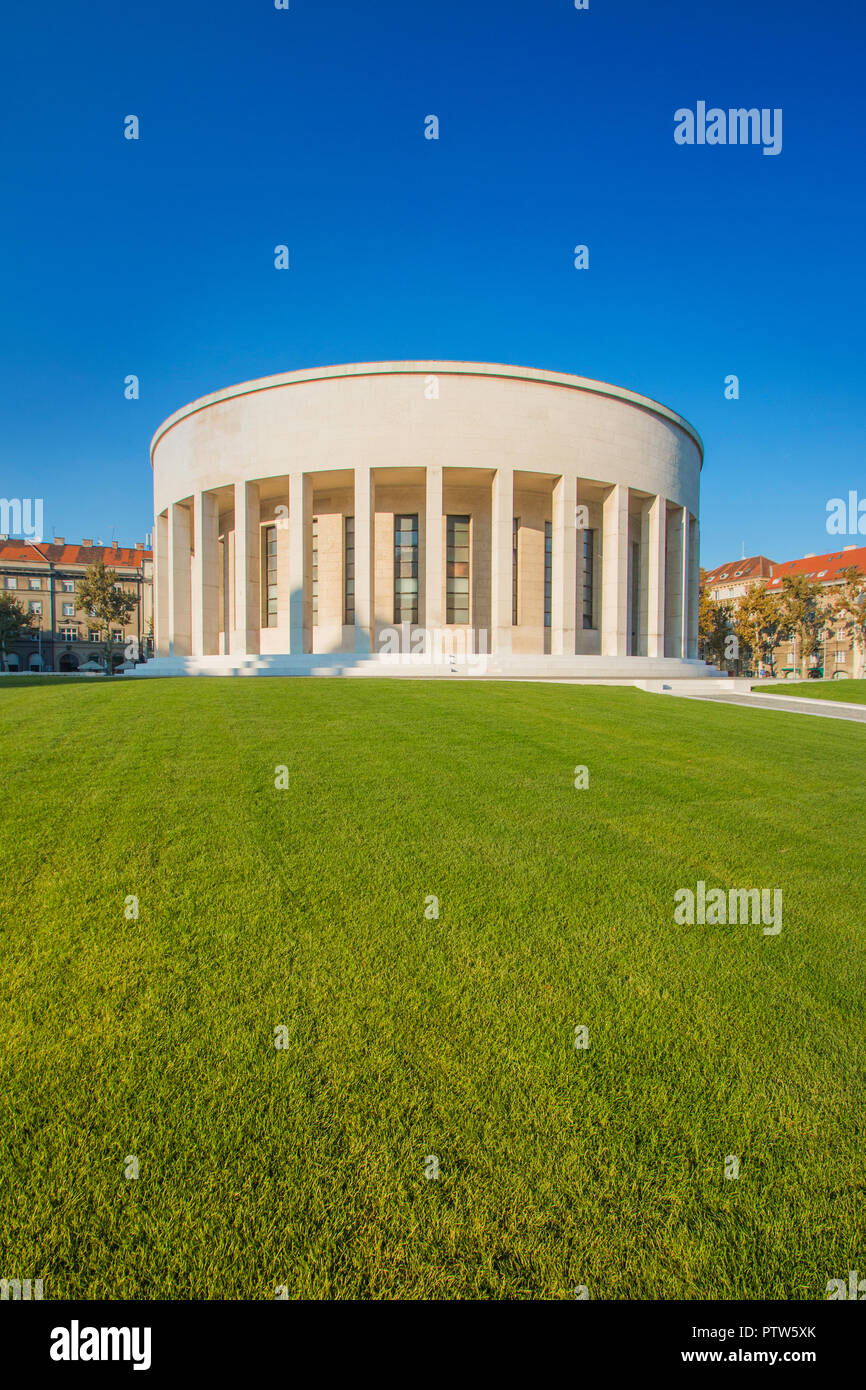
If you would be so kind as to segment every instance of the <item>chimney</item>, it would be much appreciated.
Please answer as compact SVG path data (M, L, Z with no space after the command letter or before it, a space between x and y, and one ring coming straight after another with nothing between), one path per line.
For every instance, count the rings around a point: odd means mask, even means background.
M55 536L53 543L59 545L65 545L65 538L61 536Z
M84 547L92 547L93 543L92 538L83 538L80 544Z
M136 542L135 547L136 551L144 551L145 547L144 542Z
M855 545L849 545L843 547L843 552L855 550L859 548Z

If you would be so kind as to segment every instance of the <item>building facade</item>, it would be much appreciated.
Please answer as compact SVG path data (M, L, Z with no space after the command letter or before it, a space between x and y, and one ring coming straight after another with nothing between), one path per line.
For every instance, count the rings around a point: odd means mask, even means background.
M547 656L588 662L598 675L617 664L652 663L660 671L697 660L699 485L703 445L691 425L668 408L626 390L573 376L517 367L449 362L394 362L333 367L282 374L219 391L177 411L158 429L151 446L155 503L155 623L157 656L187 670L223 669L256 655L300 658L313 653L343 654L361 660L381 654L396 630L409 636L443 634L459 649L484 650L511 664Z
M824 591L824 603L827 619L820 646L811 659L811 669L827 678L861 677L864 672L864 653L855 643L849 630L834 620L832 610L835 590L843 571L854 569L866 580L866 547L849 545L832 552L813 554L780 563L761 556L725 563L704 574L702 584L705 591L716 601L734 604L750 588L758 585L773 593L781 593L783 577L801 574ZM776 672L786 677L797 675L798 661L795 643L790 639L780 643L774 650L773 661ZM732 672L739 673L739 662L729 664Z
M6 657L7 670L69 672L105 666L102 630L94 629L91 615L79 607L77 589L88 567L99 559L116 572L118 585L137 598L136 607L127 625L112 627L117 647L115 665L120 665L130 652L138 652L142 660L152 653L153 581L153 555L143 542L133 548L94 546L90 538L77 544L67 544L62 536L49 543L0 537L0 587L33 619L36 629L33 636L10 642Z

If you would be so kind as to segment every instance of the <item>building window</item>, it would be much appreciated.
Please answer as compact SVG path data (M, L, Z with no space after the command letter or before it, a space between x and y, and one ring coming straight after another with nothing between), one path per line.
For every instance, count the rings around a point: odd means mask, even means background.
M470 516L448 515L446 529L446 623L468 625L470 621Z
M42 611L42 603L39 601L29 602L29 611L32 615L41 617Z
M77 640L77 628L73 626L66 626L60 628L59 634L62 641L73 642Z
M354 516L345 516L344 521L344 624L353 625L355 621L355 545Z
M318 517L312 517L312 575L311 579L312 593L312 626L318 625Z
M593 613L594 591L594 555L595 547L594 542L595 532L589 528L583 531L583 626L584 630L594 628Z
M90 630L89 639L92 644L96 644L102 642L102 636L100 630Z
M62 591L68 593L75 593L75 580L62 580Z
M277 533L275 525L269 525L264 528L264 596L263 626L270 628L278 626L277 548Z
M31 577L29 580L29 586L30 590L41 590L42 586L42 582L40 578L35 578Z
M638 654L638 640L640 615L639 606L639 544L632 541L631 548L631 642L630 654L634 655Z
M17 577L13 575L7 575L5 578L5 587L8 589L17 589Z
M406 622L418 623L418 514L410 515L394 515L394 623Z
M551 628L552 622L552 521L545 521L544 575L544 628Z
M516 517L513 520L512 563L512 625L518 625L518 560L520 519Z
M846 658L846 652L838 650L835 653L835 663L838 665L845 664Z
M64 603L62 606L62 615L65 617L73 617L75 612L75 606L71 603Z

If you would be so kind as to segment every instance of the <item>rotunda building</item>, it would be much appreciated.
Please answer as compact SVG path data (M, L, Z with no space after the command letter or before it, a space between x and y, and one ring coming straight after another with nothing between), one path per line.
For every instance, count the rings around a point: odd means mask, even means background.
M567 374L503 365L425 361L343 365L290 372L220 390L179 409L159 428L151 444L155 506L155 671L298 671L363 668L368 672L401 634L421 656L431 650L487 652L496 673L532 674L554 669L579 675L700 674L708 669L697 661L699 483L704 449L692 425L669 408L629 390Z

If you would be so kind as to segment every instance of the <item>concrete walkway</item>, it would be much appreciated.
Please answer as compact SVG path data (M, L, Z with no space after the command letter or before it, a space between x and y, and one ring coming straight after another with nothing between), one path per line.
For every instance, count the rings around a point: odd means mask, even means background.
M803 697L772 696L763 694L733 693L711 691L703 695L690 691L678 691L674 688L671 692L676 698L701 700L709 703L735 705L752 708L758 708L866 723L866 706L859 706Z

